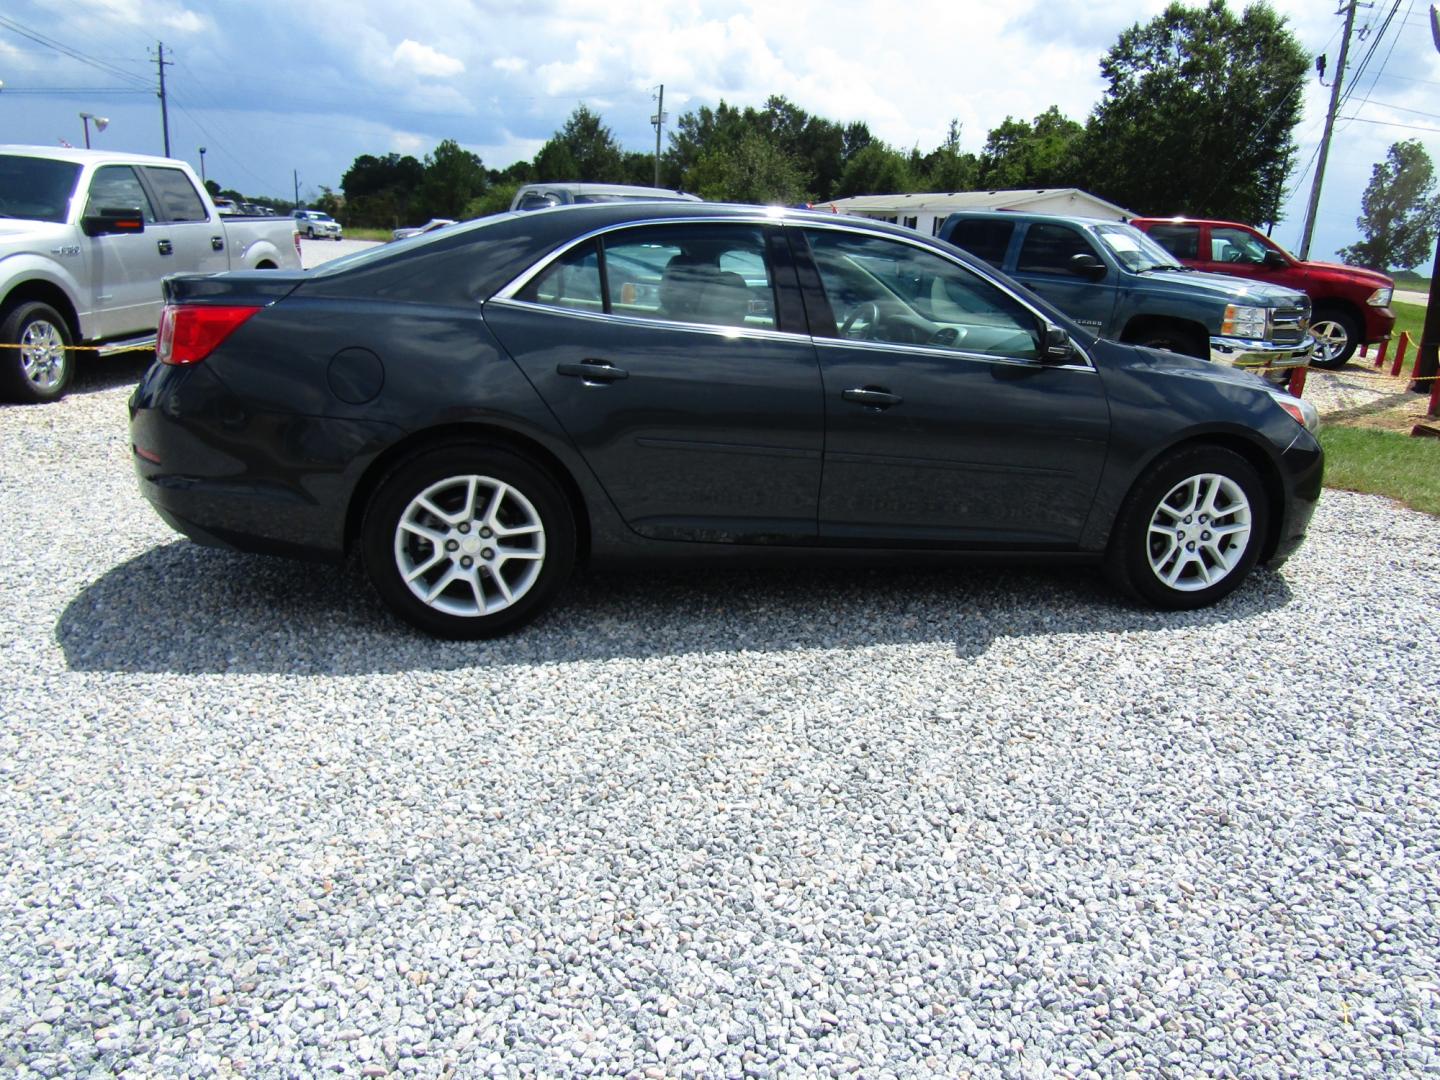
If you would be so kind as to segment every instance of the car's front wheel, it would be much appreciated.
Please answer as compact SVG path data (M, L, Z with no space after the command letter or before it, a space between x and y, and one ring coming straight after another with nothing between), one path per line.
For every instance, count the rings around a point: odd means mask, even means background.
M570 506L561 489L546 472L508 450L467 442L436 448L402 462L381 482L370 501L362 523L362 556L367 574L383 601L401 618L431 635L461 639L493 637L515 630L540 614L552 601L575 564L575 526Z
M1268 528L1269 508L1263 485L1254 468L1239 453L1220 447L1194 447L1173 453L1154 464L1133 489L1116 520L1107 557L1107 574L1119 588L1161 609L1196 609L1217 601L1238 587L1256 562Z

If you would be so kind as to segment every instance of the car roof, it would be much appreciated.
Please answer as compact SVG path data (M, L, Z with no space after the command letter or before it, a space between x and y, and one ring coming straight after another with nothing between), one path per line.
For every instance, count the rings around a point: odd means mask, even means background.
M0 144L0 154L37 157L83 164L135 163L174 166L184 163L175 159L151 155L94 149L15 144Z
M658 200L693 201L701 201L698 196L675 190L645 186L583 182L565 182L542 182L525 185L517 191L517 195L532 192L563 191L572 194L585 194L651 196Z

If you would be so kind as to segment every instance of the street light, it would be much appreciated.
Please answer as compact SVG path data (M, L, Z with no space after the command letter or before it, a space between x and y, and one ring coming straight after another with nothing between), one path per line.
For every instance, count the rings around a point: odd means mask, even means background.
M205 155L207 151L206 147L202 146L198 148L200 160L200 165L202 177L202 187L206 185L205 162Z
M84 139L86 149L90 148L90 143L89 124L92 119L94 121L97 133L104 131L110 122L108 118L97 116L88 112L80 112L79 116L82 120L84 128Z

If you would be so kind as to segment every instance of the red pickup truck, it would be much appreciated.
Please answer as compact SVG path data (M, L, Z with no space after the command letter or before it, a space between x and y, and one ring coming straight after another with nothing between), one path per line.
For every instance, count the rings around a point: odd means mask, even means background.
M1396 318L1390 308L1394 284L1391 278L1376 272L1346 265L1298 260L1265 235L1248 226L1234 222L1183 218L1136 218L1129 223L1146 232L1182 262L1199 270L1252 278L1301 290L1311 297L1313 315L1310 329L1318 344L1310 364L1324 368L1342 367L1360 344L1374 344L1389 336Z

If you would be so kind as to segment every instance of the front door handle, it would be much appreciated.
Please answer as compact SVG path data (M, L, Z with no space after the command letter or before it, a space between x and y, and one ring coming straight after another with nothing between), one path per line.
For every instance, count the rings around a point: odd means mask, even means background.
M167 239L159 239L157 242L157 250L162 255L171 255L173 252L173 246L171 241Z
M863 387L843 390L841 395L844 400L872 407L883 409L902 403L903 399L900 395L894 394L877 387Z
M626 379L629 375L628 371L618 368L606 361L595 359L587 359L581 363L562 363L557 365L556 370L558 374L571 377L578 377L589 383L608 383Z
M219 251L224 250L225 242L223 237L219 236L212 236L210 239L212 250Z

